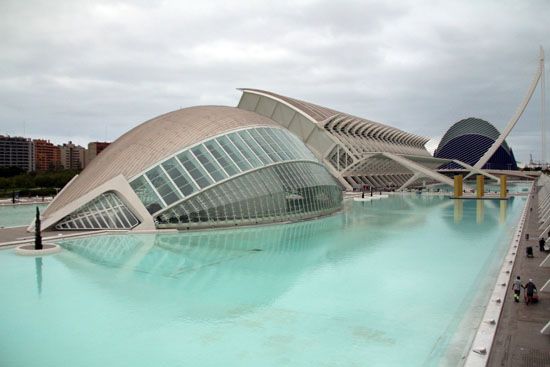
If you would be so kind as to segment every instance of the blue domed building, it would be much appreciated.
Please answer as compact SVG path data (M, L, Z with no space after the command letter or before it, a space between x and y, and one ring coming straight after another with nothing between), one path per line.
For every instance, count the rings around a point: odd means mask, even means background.
M476 118L468 118L455 123L444 135L434 153L434 157L459 160L473 166L493 144L500 134L498 130L490 123L484 120ZM485 169L510 170L519 170L512 150L505 140L489 160L482 168ZM444 169L458 169L463 168L454 163L449 163L439 168Z

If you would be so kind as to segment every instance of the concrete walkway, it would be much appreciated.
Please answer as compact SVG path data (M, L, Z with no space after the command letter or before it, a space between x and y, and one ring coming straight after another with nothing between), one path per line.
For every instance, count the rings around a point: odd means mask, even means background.
M550 319L550 293L539 292L539 303L527 306L523 301L523 289L521 296L522 302L516 303L513 299L513 292L510 285L507 290L506 297L487 366L534 367L550 366L550 336L540 334L540 331ZM515 279L518 274L525 285L531 277L539 290L550 277L550 267L542 268L538 266L549 253L539 252L538 239L540 232L538 228L537 194L531 200L533 210L528 212L525 225L512 274L511 280ZM534 258L526 258L526 246L533 246ZM530 240L525 239L525 233L529 234Z
M4 247L9 247L25 243L34 242L34 234L26 231L26 226L22 227L2 228L0 230L0 249ZM107 231L42 231L42 238L44 242L52 242L59 239L90 235L99 235L109 232ZM126 232L124 231L111 231L115 233Z

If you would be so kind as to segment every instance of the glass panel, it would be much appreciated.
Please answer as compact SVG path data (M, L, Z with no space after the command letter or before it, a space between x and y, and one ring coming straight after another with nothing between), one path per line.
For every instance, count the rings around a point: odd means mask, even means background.
M247 130L247 131L254 139L263 150L267 153L273 162L276 162L284 160L283 159L275 150L275 146L273 146L264 139L262 135L258 132L258 129L249 129L251 130ZM259 129L262 130L264 129Z
M342 195L340 187L325 169L317 163L297 162L272 166L243 175L213 187L175 206L174 211L178 213L177 222L186 227L208 227L224 225L255 223L305 218L329 212L341 207L341 199ZM170 227L170 223L161 226ZM158 221L164 217L158 216Z
M165 207L165 205L158 196L146 180L141 176L136 179L129 184L133 189L141 201L150 213L156 212Z
M210 141L204 144L207 149L227 173L229 176L233 176L240 172L239 168L235 165L219 145L215 140Z
M162 164L167 173L177 186L183 195L188 196L194 192L198 189L195 184L184 169L175 158L173 158L166 161Z
M238 134L243 140L250 148L261 161L264 164L268 164L273 163L273 161L252 137L247 130L243 130L245 131L239 131Z
M84 226L82 228L88 229L92 229L93 227L87 219L86 217L81 217L83 218L80 218L81 223L82 222Z
M190 150L207 171L213 179L218 182L228 177L212 156L207 150L204 146L200 145Z
M124 206L120 208L120 209L123 213L129 222L130 226L131 227L135 226L138 223L136 218L129 211L125 206Z
M100 228L107 229L105 228L109 228L109 227L107 223L103 218L101 214L99 212L95 214L95 218L98 222L100 224Z
M125 228L124 226L114 211L109 212L109 215L114 222L115 223L115 227L113 228Z
M195 158L189 151L185 151L177 156L179 160L183 166L198 185L201 189L208 186L212 184L213 182L199 163Z
M277 130L279 129L259 129L259 131L262 135L274 148L278 153L282 156L283 160L289 160L293 159L292 151L288 146L283 143L281 139L276 136L281 134Z
M254 167L259 167L263 165L257 156L243 140L240 136L235 133L228 134L228 136L231 141L250 163Z
M124 214L121 210L117 210L116 213L118 217L122 224L122 227L125 228L130 228L131 226L127 219L126 218Z
M101 227L97 221L96 221L94 216L92 215L88 217L87 218L91 224L92 224L93 228L98 229L102 228Z
M111 192L107 192L94 199L66 217L56 224L56 229L129 229L140 223L133 214L115 194Z
M147 172L146 175L155 188L167 205L169 205L177 201L182 198L173 185L169 180L164 173L159 167L155 167Z
M249 163L234 144L225 136L220 136L222 137L217 138L217 141L223 149L231 158L241 170L241 171L245 171L251 169L252 167Z
M290 132L286 130L280 130L282 134L285 138L289 146L292 147L292 151L295 151L301 159L309 159L317 161L315 157L311 152L300 139Z

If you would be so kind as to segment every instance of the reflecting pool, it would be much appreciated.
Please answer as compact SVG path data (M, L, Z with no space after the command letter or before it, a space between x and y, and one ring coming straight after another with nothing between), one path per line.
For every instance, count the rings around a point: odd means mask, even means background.
M343 212L323 219L290 224L190 233L112 235L62 241L62 253L35 259L17 256L11 248L0 252L0 366L19 366L393 366L458 365L472 338L526 199L521 197L506 201L476 200L455 201L444 197L408 195L364 203L347 201Z
M22 204L20 205L0 205L0 228L14 227L23 226L28 226L34 220L36 211L36 207L38 206L41 212L46 208L47 204Z

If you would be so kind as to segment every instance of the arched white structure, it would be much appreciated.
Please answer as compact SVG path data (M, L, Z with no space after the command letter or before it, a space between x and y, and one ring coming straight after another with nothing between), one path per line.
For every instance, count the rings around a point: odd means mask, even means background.
M538 84L544 74L544 52L541 46L540 50L539 63L532 81L529 87L526 95L516 111L499 137L474 166L477 169L481 169L493 155L505 140L516 124L519 119L522 115L531 99ZM544 126L542 126L542 155L544 160ZM542 118L544 118L544 89L542 89ZM476 172L472 172L464 178L467 178ZM545 87L543 82L540 87L544 88Z
M257 89L241 89L243 93L237 107L258 113L271 119L296 134L325 165L344 187L350 189L367 185L374 187L399 187L406 183L413 175L422 171L422 177L428 177L439 182L450 184L450 180L434 171L449 160L433 158L424 146L429 139L379 123L354 116L310 103Z
M189 229L300 220L329 214L341 208L342 188L310 151L296 136L270 119L255 113L232 107L205 106L187 108L165 114L139 125L116 140L104 151L77 177L69 183L43 213L43 229L54 228L58 230L89 230L100 229L149 230L157 228Z

